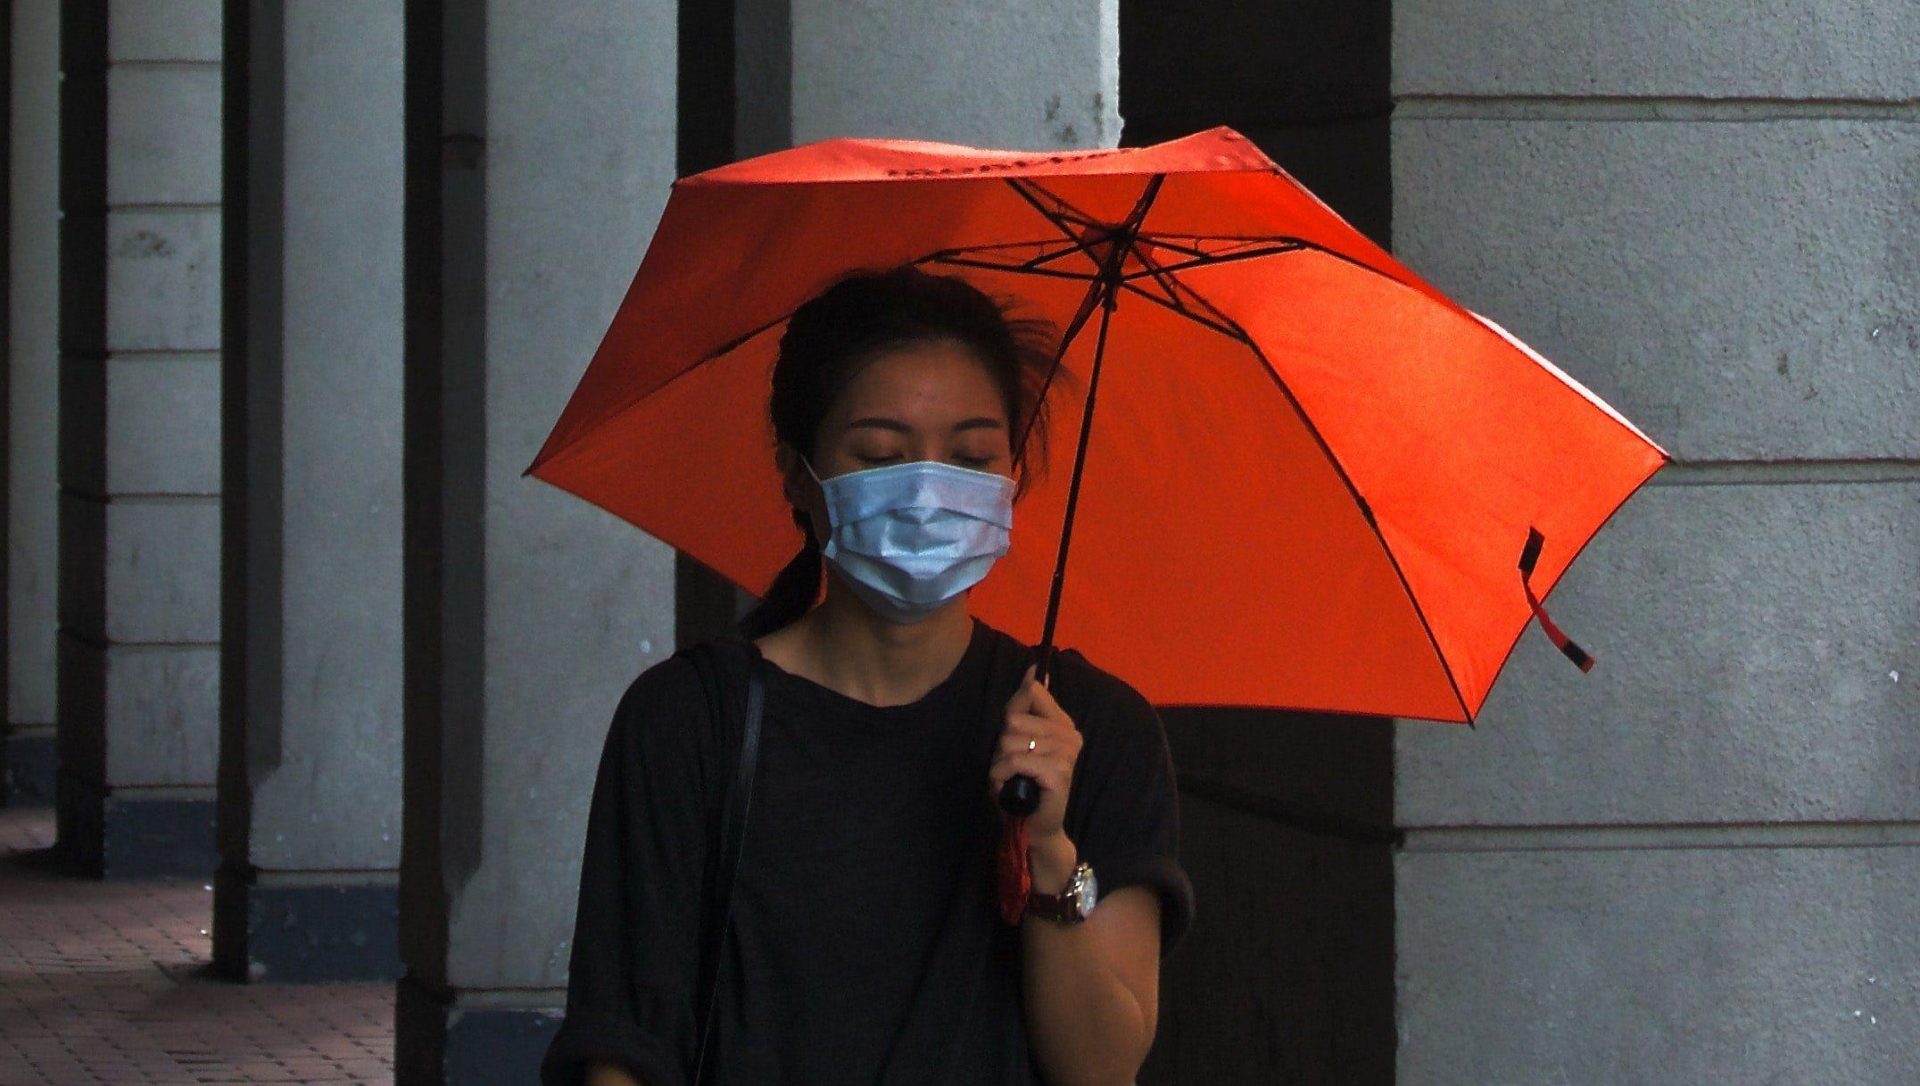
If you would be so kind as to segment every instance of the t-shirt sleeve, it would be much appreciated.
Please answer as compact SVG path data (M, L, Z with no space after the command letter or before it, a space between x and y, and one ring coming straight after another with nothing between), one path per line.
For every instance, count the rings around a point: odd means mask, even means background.
M1116 676L1094 670L1076 650L1065 650L1061 656L1073 655L1087 685L1075 721L1084 743L1070 786L1066 828L1081 859L1093 866L1100 896L1129 885L1146 885L1157 891L1161 906L1161 958L1165 958L1192 925L1195 907L1193 886L1178 857L1180 827L1177 784L1168 741L1159 714L1141 694Z
M621 1064L647 1086L687 1086L695 1047L693 1007L698 966L701 893L707 843L702 768L709 714L697 669L685 658L669 657L639 675L619 703L602 748L589 805L564 1018L539 1067L542 1086L581 1086L590 1061Z

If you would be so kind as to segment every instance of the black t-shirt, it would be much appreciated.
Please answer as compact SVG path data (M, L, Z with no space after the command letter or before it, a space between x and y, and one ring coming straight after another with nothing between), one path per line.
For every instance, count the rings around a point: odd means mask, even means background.
M1031 647L975 618L970 643L954 671L915 703L876 707L762 661L767 683L762 739L719 982L713 1081L729 1084L1010 1086L1043 1081L1029 1054L1022 1006L1020 929L1004 924L996 906L993 855L1001 823L986 792L1008 701L1033 655ZM599 765L588 821L565 1019L541 1066L544 1086L575 1086L591 1058L623 1063L647 1086L686 1086L692 1076L703 881L711 845L702 782L730 769L731 750L710 718L702 682L692 663L676 654L637 677L616 711ZM1161 898L1163 960L1193 921L1193 890L1177 858L1179 815L1170 753L1159 716L1136 690L1072 650L1060 650L1048 688L1084 736L1070 787L1064 828L1106 895L1126 885L1150 885Z

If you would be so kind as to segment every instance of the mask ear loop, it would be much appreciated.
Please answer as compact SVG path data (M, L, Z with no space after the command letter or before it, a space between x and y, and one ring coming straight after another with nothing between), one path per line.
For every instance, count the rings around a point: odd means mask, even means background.
M828 524L828 530L830 534L833 527L832 509L825 499L824 482L813 468L808 458L803 453L800 458L804 466L815 483L820 497L819 502L820 511L824 514L823 518ZM806 510L810 524L807 530L810 538L815 537L811 526L812 516L812 510ZM822 545L816 542L816 550Z

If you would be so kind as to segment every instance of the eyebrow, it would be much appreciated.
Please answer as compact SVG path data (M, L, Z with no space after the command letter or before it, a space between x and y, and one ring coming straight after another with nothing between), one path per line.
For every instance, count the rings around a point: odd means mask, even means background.
M863 427L886 429L902 433L910 433L912 428L899 420L883 417L863 417L848 423L848 429ZM1005 429L1004 423L997 419L983 416L966 419L955 424L952 429L957 432L964 430L986 428Z

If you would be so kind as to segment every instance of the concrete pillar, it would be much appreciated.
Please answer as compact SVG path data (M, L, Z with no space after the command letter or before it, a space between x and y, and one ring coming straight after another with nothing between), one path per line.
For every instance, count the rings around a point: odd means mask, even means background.
M84 0L62 5L60 501L57 806L61 846L85 869L111 877L162 874L203 875L212 872L219 638L219 484L220 4L209 0L165 4Z
M54 774L56 509L57 505L57 373L59 11L53 0L12 0L7 38L7 249L5 334L7 425L5 600L5 722L0 728L0 805L44 805L52 803Z
M407 20L408 302L405 829L401 871L403 977L397 988L396 1081L409 1084L531 1082L563 1004L585 814L595 762L617 699L636 674L673 651L674 551L572 496L521 475L565 403L633 275L674 176L675 5L667 0L592 0L556 5L525 0L415 4Z
M991 0L961 4L901 3L878 0L739 0L736 6L736 143L741 158L838 135L911 138L1026 149L1112 147L1120 139L1118 0Z
M1413 268L1525 339L1650 431L1678 460L1612 521L1553 594L1553 615L1599 662L1587 676L1565 664L1536 629L1525 633L1476 730L1398 724L1396 812L1407 839L1396 865L1400 1083L1600 1081L1890 1083L1912 1076L1920 1001L1920 727L1920 610L1911 605L1920 554L1920 261L1910 225L1919 158L1920 14L1896 0L1836 6L1634 2L1600 5L1414 0L1395 5L1393 151L1395 249Z
M220 866L215 895L214 957L222 973L239 978L293 981L398 978L398 869L401 837L403 26L401 5L377 0L298 0L227 8L227 222L223 633L224 643L219 805Z

